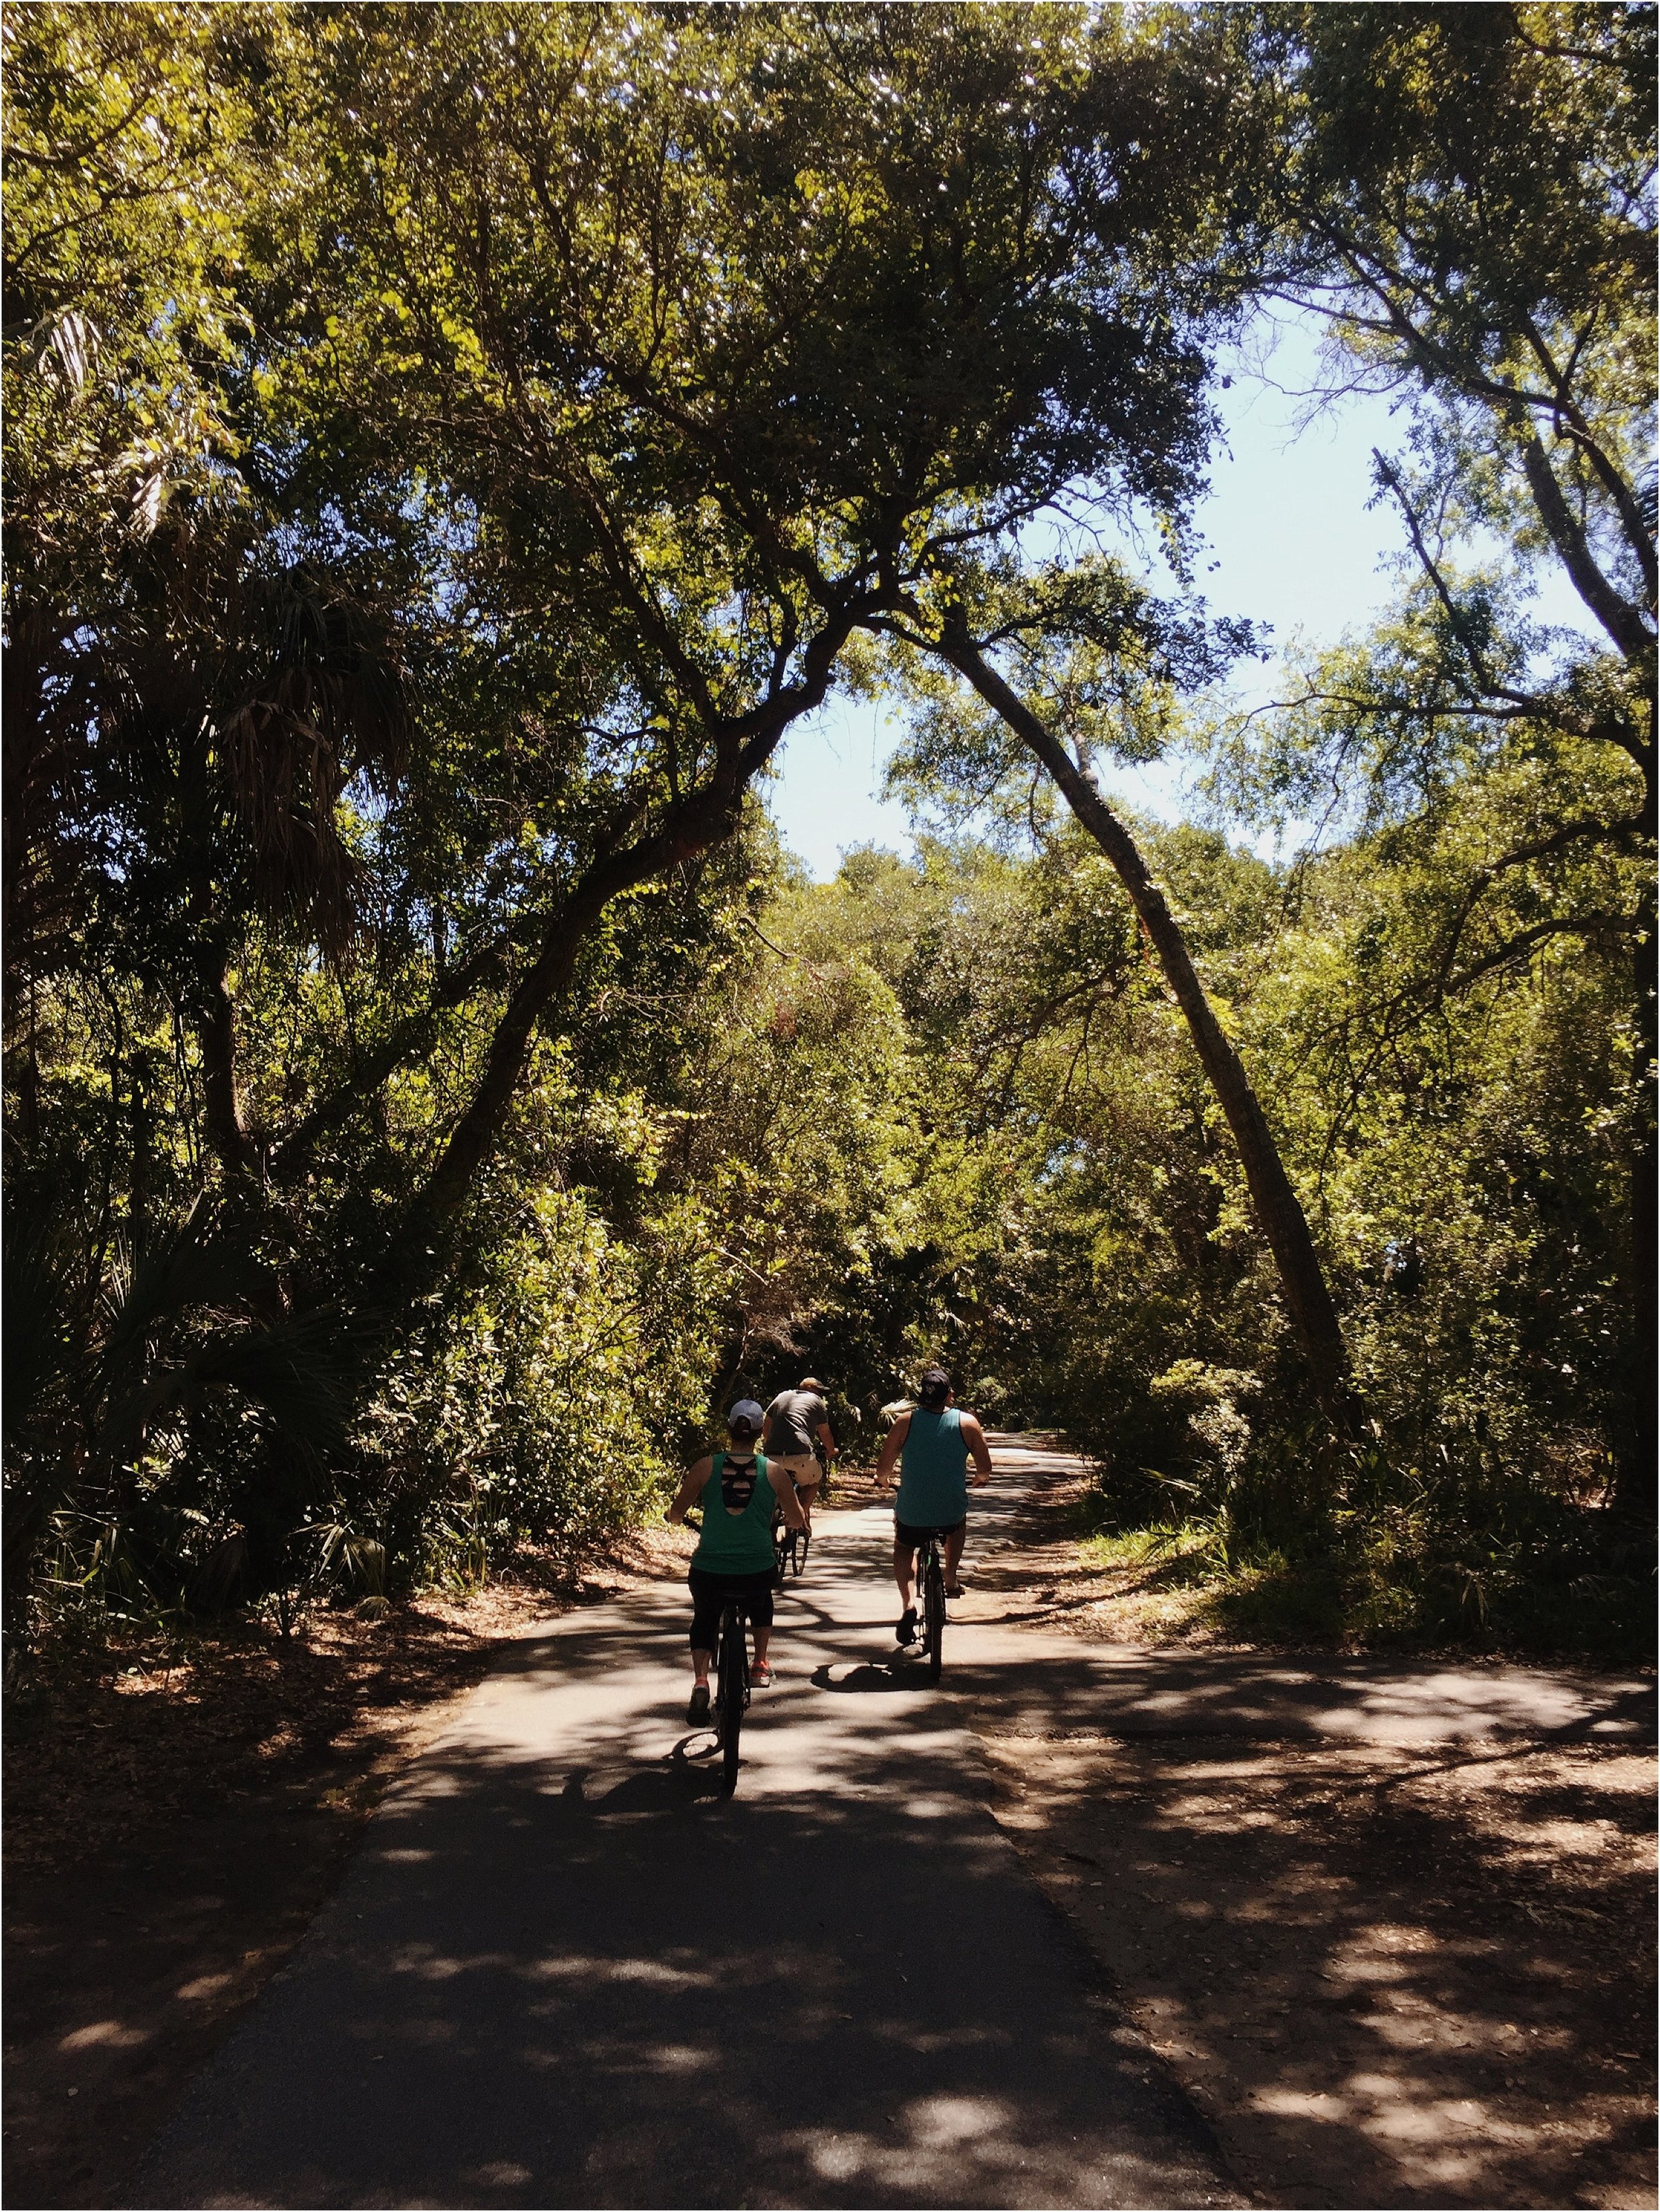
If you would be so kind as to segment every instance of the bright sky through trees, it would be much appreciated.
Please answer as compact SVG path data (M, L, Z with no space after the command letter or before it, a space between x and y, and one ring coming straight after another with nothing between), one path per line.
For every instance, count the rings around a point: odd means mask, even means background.
M1371 501L1372 449L1395 450L1403 441L1403 426L1385 397L1353 394L1316 408L1310 396L1323 381L1314 324L1289 315L1246 348L1220 400L1227 445L1213 456L1211 494L1199 518L1211 549L1201 586L1216 613L1245 617L1270 627L1279 652L1299 634L1318 644L1365 628L1394 592L1394 575L1386 558L1405 550L1398 508ZM835 875L842 850L866 842L909 850L905 808L881 796L885 769L896 737L879 708L844 698L834 700L786 743L768 803L789 848L821 882ZM1173 821L1183 813L1183 763L1177 762L1104 773L1104 785L1134 807ZM1277 662L1240 665L1234 681L1242 698L1272 697ZM1554 619L1579 626L1584 614L1564 582L1552 573L1541 599Z

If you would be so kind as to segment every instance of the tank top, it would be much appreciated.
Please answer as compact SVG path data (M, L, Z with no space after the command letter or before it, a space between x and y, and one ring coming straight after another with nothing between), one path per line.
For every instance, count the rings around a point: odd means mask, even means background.
M961 1433L961 1412L953 1407L937 1413L919 1407L912 1413L902 1452L901 1478L896 1505L897 1516L909 1527L952 1527L967 1515L967 1443Z
M775 1565L772 1524L777 1500L769 1478L767 1456L757 1453L755 1486L748 1504L736 1516L727 1511L723 1497L722 1475L728 1455L721 1451L714 1455L711 1473L702 1498L702 1528L690 1565L706 1571L734 1576L770 1571Z

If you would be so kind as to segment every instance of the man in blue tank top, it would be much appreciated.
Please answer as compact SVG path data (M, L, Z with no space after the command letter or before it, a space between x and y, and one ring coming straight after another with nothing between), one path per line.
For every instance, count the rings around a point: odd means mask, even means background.
M954 1408L951 1380L942 1369L932 1367L921 1376L918 1407L898 1416L885 1441L877 1467L878 1481L889 1486L896 1462L902 1474L896 1504L893 1566L903 1610L895 1632L899 1644L915 1642L917 1623L913 1587L915 1554L931 1533L946 1536L945 1576L948 1597L962 1595L958 1572L965 1537L969 1459L975 1461L974 1488L988 1484L993 1472L988 1444L976 1415Z

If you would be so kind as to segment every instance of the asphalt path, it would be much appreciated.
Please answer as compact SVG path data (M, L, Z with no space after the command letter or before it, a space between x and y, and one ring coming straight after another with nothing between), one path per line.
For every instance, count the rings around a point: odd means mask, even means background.
M718 1795L711 1737L686 1729L685 1593L670 1584L561 1619L514 1647L381 1807L338 1893L151 2148L129 2203L150 2206L1237 2206L1202 2124L1131 2027L989 1817L985 1777L950 1681L933 1691L894 1652L886 1514L823 1516L806 1577L779 1604L777 1686L754 1697L737 1796ZM1043 1462L1009 1439L993 1490L977 1495L969 1563L1006 1538L1011 1506ZM1022 1670L1022 1631L982 1621L972 1629L975 1698L994 1698Z

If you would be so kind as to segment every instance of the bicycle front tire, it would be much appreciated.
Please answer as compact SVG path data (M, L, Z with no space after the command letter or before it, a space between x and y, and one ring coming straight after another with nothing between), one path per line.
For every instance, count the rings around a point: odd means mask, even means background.
M924 1652L928 1681L936 1683L940 1680L946 1604L943 1572L936 1543L928 1547L924 1572Z
M717 1664L717 1692L719 1701L719 1738L721 1752L722 1789L728 1795L735 1790L739 1764L739 1746L745 1701L745 1625L743 1614L736 1606L727 1606L722 1616Z

